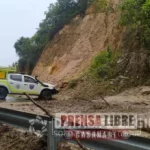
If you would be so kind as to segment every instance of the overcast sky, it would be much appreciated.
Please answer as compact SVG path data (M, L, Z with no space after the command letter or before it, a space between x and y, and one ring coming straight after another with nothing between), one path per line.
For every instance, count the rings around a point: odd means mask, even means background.
M47 9L50 3L53 3L57 0L0 0L0 66L7 66L18 60L18 58L15 52L14 45L15 42L22 36L27 37L31 37L36 31L36 27L37 29L39 24L44 18L44 12L48 10Z

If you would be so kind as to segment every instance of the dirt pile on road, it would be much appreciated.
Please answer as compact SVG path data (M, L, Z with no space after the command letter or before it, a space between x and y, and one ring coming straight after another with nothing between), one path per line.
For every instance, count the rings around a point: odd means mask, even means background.
M42 143L42 140L38 137L36 135L30 134L26 132L20 132L15 129L14 129L11 127L1 124L0 125L0 150L40 150L45 149L45 143Z
M50 101L41 100L36 102L38 103L48 110L50 114L58 113L62 112L69 113L80 113L80 112L84 113L105 112L110 112L110 108L112 113L113 112L125 112L144 113L148 113L150 108L150 95L146 93L150 92L150 88L148 87L138 87L136 88L132 88L125 91L119 94L112 96L104 96L105 100L109 103L111 107L110 107L106 104L102 98L98 97L95 99L88 100L86 99L82 99L80 98L76 99L67 95L56 95L54 99ZM37 107L32 103L29 103L25 97L24 101L26 100L27 102L5 102L5 101L0 103L1 107L12 109L20 111L29 112L36 114L38 114L45 115L45 114L42 110Z
M29 133L22 130L19 130L3 124L0 124L0 150L47 150L47 140L43 137L38 137L34 134ZM83 150L78 145L66 142L62 142L58 143L58 150ZM91 150L93 149L89 149L87 150Z

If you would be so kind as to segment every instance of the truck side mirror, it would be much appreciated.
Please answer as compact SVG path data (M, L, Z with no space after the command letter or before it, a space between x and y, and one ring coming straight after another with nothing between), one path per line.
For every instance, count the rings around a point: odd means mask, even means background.
M38 84L39 82L37 78L39 77L37 76L35 76L36 83Z

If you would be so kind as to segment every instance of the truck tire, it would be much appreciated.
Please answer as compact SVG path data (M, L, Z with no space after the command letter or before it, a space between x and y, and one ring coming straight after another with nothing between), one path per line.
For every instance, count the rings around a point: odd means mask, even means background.
M47 89L48 90L45 90L42 92L40 97L41 97L45 100L51 100L52 98L52 92L51 91Z
M8 93L8 90L4 87L0 87L0 100L5 100L6 97Z

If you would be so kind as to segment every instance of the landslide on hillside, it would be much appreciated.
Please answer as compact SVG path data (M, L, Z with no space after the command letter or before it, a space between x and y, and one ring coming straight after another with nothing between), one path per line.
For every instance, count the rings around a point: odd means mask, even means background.
M33 75L37 75L42 81L51 82L62 86L63 84L58 83L69 83L73 79L77 79L81 77L88 69L94 57L98 55L100 51L106 51L110 46L113 53L118 52L121 54L116 62L116 66L114 69L117 74L116 76L102 83L94 83L90 82L91 78L87 77L81 79L77 85L73 90L76 94L74 94L80 96L84 93L88 97L97 95L105 92L106 93L112 92L113 93L119 92L127 87L140 85L144 84L149 86L150 82L149 78L150 72L150 53L142 46L138 40L140 35L134 33L137 32L119 25L120 14L118 8L119 0L109 0L111 6L109 10L101 12L94 12L91 6L86 12L86 14L84 17L80 16L76 16L72 21L61 30L55 36L44 49L42 54L38 62L33 71ZM69 92L73 92L70 89ZM72 83L75 85L77 83Z
M120 47L123 30L118 24L119 15L116 11L116 6L119 0L114 0L112 4L113 11L106 12L94 13L89 9L84 17L78 16L72 20L72 22L64 27L60 32L56 34L53 40L51 40L44 50L36 66L33 71L33 75L38 75L41 80L49 82L50 81L56 83L64 81L68 81L73 78L75 78L87 69L90 63L92 58L100 51L105 50L110 44L112 49L116 50Z

